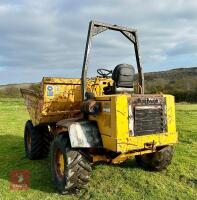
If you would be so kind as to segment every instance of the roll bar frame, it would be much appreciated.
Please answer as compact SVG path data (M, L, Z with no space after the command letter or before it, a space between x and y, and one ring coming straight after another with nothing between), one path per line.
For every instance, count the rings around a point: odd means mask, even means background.
M83 101L85 98L86 88L87 70L88 72L89 57L92 44L92 38L97 35L107 30L111 30L120 32L120 33L128 39L134 46L135 56L137 65L138 73L138 78L139 92L140 94L144 94L144 80L143 67L142 67L140 55L139 50L139 46L137 33L136 29L115 25L104 23L99 22L95 21L90 21L89 26L84 56L82 71L81 78L81 85L82 97Z

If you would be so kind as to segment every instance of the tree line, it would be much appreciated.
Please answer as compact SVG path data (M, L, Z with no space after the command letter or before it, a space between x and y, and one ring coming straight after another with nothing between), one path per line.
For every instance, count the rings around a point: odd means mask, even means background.
M146 93L158 93L171 94L175 96L176 103L177 102L197 102L197 77L187 77L189 78L185 78L177 80L171 80L159 79L151 81L152 80L145 81L145 89Z
M174 95L175 97L176 102L197 102L197 67L192 67L194 68L182 68L165 71L145 73L145 93L150 94L161 93ZM20 98L21 96L20 91L20 87L24 87L27 89L32 89L38 91L39 89L40 84L38 83L33 83L31 84L9 85L2 87L0 85L0 97L7 97Z

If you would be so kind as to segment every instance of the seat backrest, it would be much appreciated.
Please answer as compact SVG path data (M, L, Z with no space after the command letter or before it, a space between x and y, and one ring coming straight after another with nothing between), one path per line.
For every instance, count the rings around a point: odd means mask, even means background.
M114 81L114 85L115 93L126 92L132 92L133 90L133 86L134 80L135 70L133 66L128 64L120 64L116 66L112 74L112 78Z

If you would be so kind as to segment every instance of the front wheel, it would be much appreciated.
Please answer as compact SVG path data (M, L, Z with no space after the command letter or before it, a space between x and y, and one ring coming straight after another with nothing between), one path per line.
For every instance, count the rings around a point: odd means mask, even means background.
M139 155L135 156L136 161L138 165L143 166L141 167L146 168L155 171L160 171L166 168L171 162L173 154L173 147L171 146L167 146L156 152L142 155Z
M65 132L65 134L57 136L52 143L51 148L51 167L52 179L56 188L61 194L65 194L70 192L74 192L76 189L84 187L88 183L90 176L92 170L89 162L78 150L74 149L72 149L70 143L68 135Z

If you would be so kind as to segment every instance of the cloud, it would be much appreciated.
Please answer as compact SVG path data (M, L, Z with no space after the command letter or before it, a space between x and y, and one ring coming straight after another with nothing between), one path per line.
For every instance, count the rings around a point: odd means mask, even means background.
M35 1L27 0L6 0L0 3L0 84L19 82L30 82L39 81L42 76L65 76L80 77L87 32L88 23L91 19L116 24L133 27L138 29L141 53L143 64L145 71L155 71L163 70L182 65L193 66L197 64L196 53L197 47L194 42L197 41L197 11L197 2L190 0L186 2L182 0L173 1L165 0L158 1L154 0L124 0L120 1L116 0L94 0L96 1L88 0L81 1L73 0L60 0L56 1L50 0ZM107 31L95 38L93 42L90 65L91 65L90 74L94 73L96 68L101 67L105 67L112 68L116 65L123 62L135 64L135 60L132 47L120 34Z
M197 53L197 44L192 42L193 41L185 41L178 43L172 48L167 52L168 56L172 56L187 55L192 55Z

